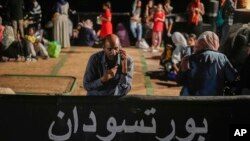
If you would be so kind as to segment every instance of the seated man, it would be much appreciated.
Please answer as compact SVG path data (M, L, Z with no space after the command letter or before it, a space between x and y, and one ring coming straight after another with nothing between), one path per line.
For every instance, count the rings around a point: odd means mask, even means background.
M93 46L98 40L98 38L94 30L93 29L93 25L92 21L88 19L88 20L85 21L82 28L79 31L79 36L78 34L79 40L79 45L82 46Z
M121 47L119 39L116 35L112 34L107 36L106 37L103 44L103 50L96 53L91 56L87 65L84 77L83 84L85 88L87 91L87 95L90 96L120 96L125 95L130 91L131 87L132 78L133 72L133 63L132 58L128 56L125 50L121 49Z

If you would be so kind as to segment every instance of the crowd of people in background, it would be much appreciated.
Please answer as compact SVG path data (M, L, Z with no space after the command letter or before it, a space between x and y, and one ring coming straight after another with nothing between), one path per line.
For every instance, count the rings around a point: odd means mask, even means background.
M233 67L227 57L217 50L219 47L224 45L228 36L230 28L233 24L233 17L236 6L234 0L219 0L219 6L216 19L216 31L212 32L204 32L203 27L203 17L206 12L206 6L199 0L190 0L190 2L186 7L186 23L188 27L187 33L182 33L177 29L173 30L175 24L175 13L173 13L174 8L171 4L171 0L166 0L159 3L155 4L153 0L148 0L145 4L145 8L141 0L134 0L130 12L129 25L130 32L135 42L135 47L144 49L144 51L155 53L162 52L160 63L164 68L167 77L171 79L177 79L180 84L184 85L181 95L214 95L223 94L222 89L224 85L224 81L236 81L239 77L237 72ZM44 60L50 58L47 51L48 41L44 35L44 31L41 25L42 17L41 7L36 0L32 0L33 5L31 10L27 14L23 12L24 8L24 0L8 0L5 6L8 7L10 14L10 21L4 25L0 16L0 58L2 62L13 58L17 60L36 61L40 55ZM95 31L93 27L95 23L89 19L85 19L75 25L69 18L69 12L71 12L69 4L66 0L58 0L55 11L51 20L53 24L53 40L58 42L62 48L68 48L72 45L87 46L99 46L104 41L106 36L114 33L112 21L112 8L110 2L104 2L102 6L102 12L97 21L100 25L99 29ZM162 42L165 37L171 40L166 42ZM121 44L123 39L120 38ZM126 40L130 40L127 36Z

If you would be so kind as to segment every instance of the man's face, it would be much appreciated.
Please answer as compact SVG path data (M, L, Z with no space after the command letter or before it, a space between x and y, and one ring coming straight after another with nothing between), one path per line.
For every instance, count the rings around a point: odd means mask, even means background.
M118 38L110 38L112 39L107 39L104 44L104 47L103 47L105 54L109 60L113 60L115 59L117 54L118 54L120 47L120 43Z

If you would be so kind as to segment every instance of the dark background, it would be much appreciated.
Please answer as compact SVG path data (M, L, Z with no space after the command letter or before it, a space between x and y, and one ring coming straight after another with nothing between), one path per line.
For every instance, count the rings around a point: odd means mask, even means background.
M171 120L175 121L175 136L186 138L191 134L186 129L186 124L188 119L193 118L195 122L195 127L201 128L204 127L203 120L206 119L208 124L208 132L204 134L196 133L192 141L197 141L199 136L203 136L206 141L230 141L230 137L235 140L240 141L242 137L233 138L230 130L235 131L236 125L241 125L241 129L246 129L250 122L250 111L245 108L250 106L250 96L218 97L162 97L136 96L114 97L93 97L71 96L61 96L9 95L0 95L0 141L49 141L48 130L54 120L53 133L57 135L63 135L68 132L67 121L70 119L74 128L73 108L76 107L78 120L78 129L75 134L73 128L69 141L97 141L96 135L108 136L110 133L107 129L107 122L110 117L114 117L117 121L117 125L121 125L123 120L126 120L126 125L135 125L135 121L144 120L145 126L150 127L152 126L151 118L155 118L157 126L155 134L138 133L130 133L118 132L113 141L156 141L155 135L162 138L169 135L173 130L171 126ZM91 110L95 114L97 123L97 128L96 132L83 132L83 124L89 125L93 124L89 117ZM156 110L153 115L145 115L145 111L152 108ZM63 119L59 119L56 114L60 111L66 114ZM178 140L173 138L173 141Z
M102 10L102 3L106 2L108 0L68 0L71 9L75 10L78 12L101 12ZM55 7L57 0L38 0L38 1L42 8L43 16L43 20L42 22L43 24L50 20L54 11L55 11ZM129 12L131 11L131 7L134 0L109 0L111 3L112 7L112 11L113 13L118 12ZM186 11L186 7L188 3L191 0L172 0L172 4L170 4L174 7L174 11L172 12L179 13L184 12ZM31 0L24 0L25 4L25 10L26 12L30 10L31 4ZM164 3L165 0L155 0L155 4L162 3ZM143 10L146 9L144 8L148 0L142 0L143 6ZM0 4L4 6L7 0L0 0ZM3 10L0 11L1 15L6 11L2 9Z

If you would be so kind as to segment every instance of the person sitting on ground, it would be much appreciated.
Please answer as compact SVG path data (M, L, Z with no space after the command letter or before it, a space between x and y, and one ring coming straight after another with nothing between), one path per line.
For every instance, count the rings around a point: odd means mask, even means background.
M121 96L125 95L130 91L131 87L132 80L133 74L133 62L132 58L127 55L126 51L121 48L120 42L118 37L114 34L111 34L106 36L104 40L103 46L103 50L96 53L91 56L88 62L84 76L83 83L84 86L87 91L87 95L90 96Z
M90 46L92 47L98 40L98 38L95 31L93 29L93 22L89 19L87 19L84 23L82 28L80 29L78 37L79 39L79 45L82 46Z
M13 42L15 41L15 37L13 28L11 26L7 25L6 25L4 30L3 32L2 45L0 49L1 49L0 52L0 60L3 61L7 61L9 56L6 59L6 52L10 52L7 50L11 50L13 49L8 49ZM17 57L16 55L15 58Z
M28 48L30 49L31 55L30 55L33 60L36 59L37 59L37 53L41 53L39 54L44 58L42 59L47 59L49 58L48 53L45 47L41 42L41 38L40 40L41 37L37 36L35 36L34 32L34 28L30 27L28 33L29 34L25 36L25 38L27 41Z
M225 55L217 51L219 47L219 38L215 33L210 31L206 31L200 35L195 46L195 53L189 56L183 58L181 64L181 70L178 76L178 83L184 85L180 93L181 96L212 96L223 95L223 91L226 81L234 81L238 78L238 74L236 69L232 65L228 59Z
M13 58L17 61L19 61L23 58L20 57L24 56L25 58L26 59L28 55L28 51L25 40L22 38L19 32L17 34L16 41L15 39L14 32L12 27L7 25L5 28L3 36L3 41L2 48L1 52L2 52L0 56L1 56L1 61L8 61Z
M183 54L187 47L187 43L185 37L179 32L174 32L172 36L172 40L175 46L175 48L172 55L172 59L171 59L173 64L173 68L176 75L179 71L179 67L181 60L184 55Z
M171 60L173 51L173 46L171 44L167 44L165 48L164 49L164 50L161 55L160 61L160 65L163 66L165 71L170 72L171 67L172 69L172 64Z
M72 34L70 38L70 44L74 46L78 46L80 41L79 40L79 35L80 31L83 27L83 24L85 24L85 22L79 22L76 27L72 30Z

